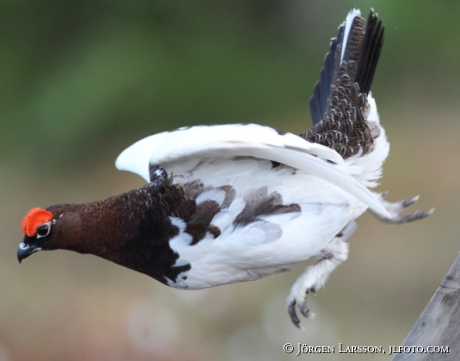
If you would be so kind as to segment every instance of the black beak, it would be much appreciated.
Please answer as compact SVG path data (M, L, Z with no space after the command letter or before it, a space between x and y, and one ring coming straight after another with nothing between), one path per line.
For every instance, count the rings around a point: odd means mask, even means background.
M18 248L17 255L19 263L24 259L31 255L31 254L36 252L42 250L42 248L35 245L31 245L27 244L23 241L24 242L21 242Z

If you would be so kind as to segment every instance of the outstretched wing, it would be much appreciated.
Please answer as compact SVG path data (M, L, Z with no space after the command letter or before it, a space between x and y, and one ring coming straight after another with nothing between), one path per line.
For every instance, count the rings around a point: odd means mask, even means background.
M318 177L338 187L354 196L383 217L389 217L388 213L379 200L372 193L349 174L341 156L333 150L322 145L308 142L293 134L277 130L270 127L252 124L242 125L233 125L200 126L161 133L142 139L121 153L116 161L116 167L121 170L127 170L138 174L149 182L154 174L150 175L150 169L160 166L175 176L185 176L191 173L207 159L233 159L239 157L250 157L280 163L301 170Z

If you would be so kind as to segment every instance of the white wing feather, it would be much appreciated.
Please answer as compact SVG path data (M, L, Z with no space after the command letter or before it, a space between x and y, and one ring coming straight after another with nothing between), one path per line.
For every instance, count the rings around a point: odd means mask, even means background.
M391 218L388 212L380 202L377 197L346 171L347 167L339 154L330 148L315 143L311 143L291 133L280 134L277 130L269 127L252 124L246 125L227 125L201 126L169 132L160 133L140 140L122 152L116 160L116 167L121 170L126 170L138 174L149 182L149 164L158 165L165 168L169 172L178 175L191 171L202 159L211 158L233 158L239 156L251 156L257 158L275 161L304 171L323 179L349 193L361 201L373 210L384 217Z
M120 154L116 161L116 167L121 170L131 171L141 176L149 182L149 164L162 165L164 168L166 163L180 162L187 158L217 157L215 151L226 149L230 151L238 152L239 148L249 145L253 149L258 148L263 149L270 146L294 149L329 160L335 163L344 164L343 159L338 153L331 149L315 143L311 143L291 133L287 133L281 136L276 130L270 127L253 124L233 124L229 125L197 126L189 128L183 128L170 132L163 132L145 138L135 143ZM233 156L251 155L250 154L235 154Z

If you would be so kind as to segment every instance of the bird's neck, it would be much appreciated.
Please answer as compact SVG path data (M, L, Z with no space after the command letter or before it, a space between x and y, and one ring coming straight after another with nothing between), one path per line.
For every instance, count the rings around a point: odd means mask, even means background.
M172 266L178 257L169 246L169 240L179 233L178 228L171 223L170 216L178 199L182 199L183 195L182 191L173 187L157 192L145 187L137 189L100 201L76 205L65 205L66 212L72 213L67 216L71 221L63 225L61 232L63 236L59 248L67 249L82 253L89 253L149 275L162 281L164 272Z

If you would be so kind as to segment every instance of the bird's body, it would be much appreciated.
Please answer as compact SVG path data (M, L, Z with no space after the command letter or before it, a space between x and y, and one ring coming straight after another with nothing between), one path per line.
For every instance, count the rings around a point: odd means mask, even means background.
M179 279L168 279L167 284L173 287L196 289L234 282L252 280L287 269L292 264L318 255L336 234L366 210L367 206L349 193L325 180L300 168L311 168L311 172L326 173L323 169L315 169L316 162L327 167L327 171L341 179L342 184L350 183L349 188L357 187L356 193L371 204L375 197L347 173L348 163L329 164L310 155L318 152L323 158L328 156L329 148L313 147L297 136L267 127L251 124L202 127L196 127L159 134L142 140L121 154L116 163L119 168L133 171L156 183L158 167L151 164L160 164L170 175L168 189L178 186L184 191L184 202L169 211L169 219L180 231L168 242L171 248L179 257L174 264L182 267L189 264L190 269L180 274ZM186 155L176 155L176 150L184 141L188 142L186 149L197 149L185 162ZM134 160L138 159L138 154L152 154L151 158L138 165ZM250 151L257 153L257 158L245 155ZM314 164L302 161L306 154ZM144 174L146 164L150 164L151 171ZM166 174L159 172L161 184ZM289 166L287 162L294 162L297 167ZM286 151L286 160L281 154Z
M375 102L369 92L383 39L383 28L372 11L367 22L354 9L339 29L339 36L333 40L311 102L314 127L299 136L266 126L243 124L192 127L162 133L143 139L124 151L116 161L117 168L138 173L148 182L145 186L105 200L80 205L64 204L51 206L45 210L33 209L24 219L23 228L26 235L17 253L20 260L38 250L64 249L93 254L148 275L172 287L183 289L198 289L236 282L253 280L288 269L295 263L314 257L321 259L318 264L307 269L294 285L288 300L289 313L294 323L300 325L295 310L296 304L305 316L311 315L306 303L306 293L320 289L334 268L346 259L348 251L346 240L355 230L354 220L368 209L380 219L389 223L402 223L425 217L430 213L419 212L404 217L398 212L415 200L389 204L383 196L372 193L367 187L375 186L389 150L389 145L379 119Z

